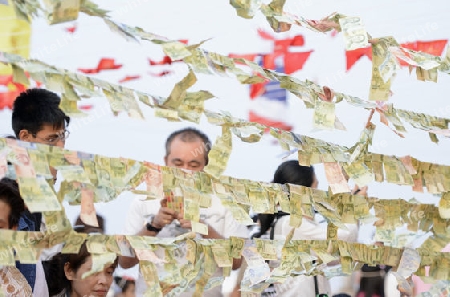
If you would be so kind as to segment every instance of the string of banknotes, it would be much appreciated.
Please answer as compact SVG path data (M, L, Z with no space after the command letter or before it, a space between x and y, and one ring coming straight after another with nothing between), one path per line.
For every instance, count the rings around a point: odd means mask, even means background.
M158 97L55 68L38 61L25 61L20 57L2 53L0 60L13 65L14 81L28 85L27 71L34 80L44 82L47 88L62 94L62 108L71 116L83 115L76 104L83 97L106 96L114 113L126 112L132 117L143 118L137 99L155 109L155 115L175 121L182 119L198 123L203 113L211 124L222 126L222 133L211 150L210 163L203 173L190 173L150 163L120 158L111 158L11 140L0 139L0 168L6 168L8 161L14 164L11 174L16 176L24 199L30 210L44 212L47 232L25 232L1 231L1 265L14 265L15 257L25 263L36 263L41 249L65 242L63 252L75 253L86 238L93 257L93 269L88 273L94 273L113 261L116 255L138 256L149 291L174 296L186 289L189 283L196 282L198 293L222 282L223 278L210 278L217 267L222 267L225 277L231 270L232 259L244 256L257 275L244 276L244 291L259 292L273 282L283 281L287 276L300 274L333 276L348 273L365 263L398 266L396 277L401 285L412 272L424 277L426 266L430 266L430 279L448 279L448 255L439 251L449 242L448 221L450 217L449 170L446 166L422 162L410 157L401 158L369 153L367 149L376 127L368 125L355 145L349 148L281 130L270 128L271 135L279 140L285 150L297 149L301 165L324 163L331 191L327 192L308 188L264 183L222 176L232 149L232 133L244 141L258 142L267 127L235 118L226 113L216 113L204 109L204 101L214 96L206 91L190 93L186 90L196 82L195 73L233 73L243 83L256 83L266 80L275 80L303 100L308 108L315 108L315 125L322 128L343 128L334 113L334 104L344 100L353 105L379 112L383 123L392 123L398 134L405 131L401 118L417 128L430 132L433 141L437 141L436 133L449 136L447 119L396 109L390 104L381 105L337 92L334 103L320 100L323 88L309 81L303 82L261 67L243 59L235 59L202 50L200 44L188 46L111 20L105 11L88 1L72 0L68 1L50 1L51 12L40 7L38 1L14 1L18 14L37 16L39 10L45 11L51 24L77 19L79 11L102 18L115 31L132 40L149 40L162 46L165 53L175 60L182 59L190 66L190 73L175 86L168 98ZM194 232L204 233L205 229L198 220L199 208L210 206L210 195L214 193L239 221L250 224L248 213L250 206L257 212L273 213L278 202L283 210L291 214L291 227L297 227L303 216L315 209L329 221L328 241L322 241L280 241L258 240L248 242L238 238L226 240L198 240L193 232L177 238L161 239L135 236L79 234L73 231L61 204L64 199L72 204L81 204L82 220L96 226L94 202L110 201L124 191L131 191L158 199L166 189L172 189L184 201L186 218L196 221ZM396 69L395 58L400 58L416 68L418 79L436 81L437 71L450 73L450 53L443 59L418 53L401 51L393 38L371 39L362 27L361 20L336 14L317 24L307 21L311 28L326 30L327 23L342 31L349 50L372 44L375 67L369 99L378 101L387 100L391 81ZM443 194L438 207L405 200L385 200L347 194L348 187L344 173L361 185L376 180L408 185L421 192L425 185L430 193ZM377 228L375 238L385 243L383 247L337 241L332 230L358 221L374 222ZM261 8L274 28L286 26L288 18L282 11L283 1L275 1ZM419 248L414 250L403 247L420 232L433 233ZM188 246L187 263L180 268L173 255L182 244ZM55 191L51 182L50 166L58 170L64 178L59 191ZM403 237L396 236L395 227L406 224L411 233ZM327 269L325 264L340 258L342 266L338 271ZM280 266L271 273L264 260L281 260ZM169 274L160 279L156 269L157 264L164 265ZM165 264L153 252L159 248L166 250ZM248 65L256 74L249 74L237 67L238 63ZM147 190L135 190L143 182L147 183ZM376 217L369 214L373 207ZM274 258L281 253L281 259Z
M204 233L199 217L200 208L211 207L211 195L217 195L238 221L245 224L253 224L248 212L250 208L259 213L275 213L278 204L284 212L291 213L291 227L297 227L303 216L313 216L314 209L336 227L346 229L345 224L355 224L359 222L375 223L377 227L376 238L388 245L401 246L419 233L431 232L434 236L424 243L439 252L445 245L446 241L435 241L447 237L450 215L450 196L447 192L443 193L439 205L421 204L414 200L368 198L347 193L336 193L300 186L291 185L287 188L282 185L235 178L221 175L217 178L206 172L188 172L174 168L122 158L112 158L49 146L10 139L0 138L0 167L9 169L3 174L17 179L23 199L32 212L63 212L61 202L66 200L70 204L81 204L81 215L84 221L93 226L97 225L94 202L109 202L126 190L155 199L162 197L168 191L185 202L185 216L198 223L196 231ZM56 168L63 178L58 192L48 180L52 180L50 167ZM411 234L403 238L396 236L395 229L406 224ZM59 220L60 224L64 223L64 231L71 225L63 220ZM145 190L135 189L143 183L147 184ZM371 213L372 208L375 212L375 218ZM13 165L8 167L7 161Z
M102 18L111 29L129 40L137 41L144 40L160 45L165 53L173 60L183 60L195 73L215 74L224 75L228 73L233 73L241 83L248 84L259 83L265 81L279 81L281 86L303 100L307 108L314 108L314 124L316 128L325 129L346 129L335 115L335 104L344 101L353 106L376 111L380 113L381 122L387 125L391 124L398 135L406 131L402 121L406 121L414 127L429 132L432 141L438 142L437 134L449 137L448 123L450 119L431 116L426 114L397 109L390 104L385 103L378 105L374 102L363 100L359 98L341 93L335 93L334 99L330 102L324 102L320 99L323 95L323 88L308 80L302 81L288 75L264 68L253 62L240 58L234 58L203 50L200 46L203 42L193 45L187 45L178 41L174 41L138 28L115 22L108 15L108 11L100 8L95 4L87 0L73 0L69 1L55 1L46 7L42 7L37 1L13 1L19 14L25 15L38 16L41 11L48 19L51 24L59 23L77 19L80 11L89 15ZM294 21L311 29L322 32L333 28L342 32L348 49L354 49L372 44L373 53L372 81L370 89L369 99L380 102L387 101L390 91L391 79L398 68L397 58L409 64L411 69L415 66L418 79L437 81L437 71L450 74L450 50L444 58L438 57L400 47L393 37L370 38L363 26L360 18L334 14L319 22L308 20L297 16ZM232 6L239 7L240 12L250 10L261 9L265 12L268 19L275 23L285 23L289 19L287 14L282 12L284 1L275 0L268 5L261 4L260 1L246 0L244 1L231 1ZM236 65L245 64L254 72L249 74Z
M214 96L208 91L188 92L187 89L195 83L196 78L192 71L175 86L168 98L156 96L131 89L57 68L35 60L25 60L18 56L0 52L0 60L13 65L13 76L22 83L28 83L25 71L35 80L42 81L48 89L62 93L61 107L68 115L79 116L84 114L77 107L77 102L83 97L94 97L105 96L108 100L113 113L124 112L135 118L144 118L137 101L138 100L155 109L155 115L173 121L187 120L198 123L203 113L211 124L223 127L223 134L211 151L211 163L204 170L217 178L224 172L232 149L231 132L245 142L258 142L265 130L269 129L272 136L277 139L284 150L290 152L293 148L298 151L299 163L306 166L324 162L326 171L334 173L326 175L333 193L348 192L348 186L340 165L344 165L344 172L359 185L363 186L373 181L381 182L385 181L401 185L410 185L414 191L423 192L423 186L432 194L440 194L450 190L449 166L425 162L409 157L401 157L370 153L368 147L373 136L375 126L371 124L364 129L359 140L350 148L321 140L250 122L236 118L225 112L219 113L205 110L204 101Z

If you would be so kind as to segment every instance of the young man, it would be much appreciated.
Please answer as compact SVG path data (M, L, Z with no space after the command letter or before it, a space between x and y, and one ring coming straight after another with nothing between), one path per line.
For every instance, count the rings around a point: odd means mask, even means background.
M64 147L65 141L70 134L66 129L70 122L70 118L60 109L59 105L61 100L58 95L47 90L34 88L21 93L14 102L12 116L12 128L17 139L23 141L39 143L55 146ZM19 224L19 230L24 231L42 231L42 213L31 213L26 209L22 212ZM17 267L27 279L35 294L35 283L41 283L43 280L37 274L36 265L32 264L24 264L18 263ZM56 170L50 167L54 180L56 180Z
M185 220L173 210L167 207L167 200L156 201L136 199L132 203L127 218L125 229L125 234L134 234L150 236L155 236L163 238L174 237L189 231L191 227L190 221ZM192 128L187 128L175 132L170 135L166 141L166 154L164 158L165 165L195 171L202 171L204 167L208 164L208 153L211 147L211 143L206 135L200 131ZM212 207L205 209L200 209L200 215L202 220L208 227L208 235L203 236L203 238L217 239L226 238L233 236L248 238L248 230L246 226L237 222L233 217L230 211L223 207L219 198L212 196ZM138 263L137 259L122 257L119 262L123 268L129 268ZM202 296L221 296L221 285L205 292ZM136 285L137 295L143 294L144 290L141 284L142 279L138 279ZM241 259L233 261L233 269L238 269L241 263ZM192 292L181 295L183 296L191 296ZM214 276L220 276L220 271Z
M44 89L38 89L29 89L19 95L16 99L13 105L12 120L12 128L18 140L39 143L55 146L64 147L65 141L70 134L66 129L70 122L70 118L60 109L59 105L61 100L57 94Z
M23 199L22 199L18 190L14 185L15 181L5 178L0 181L0 229L17 230L21 213L24 211L25 207ZM0 288L8 290L3 292L9 296L31 296L32 292L31 287L25 278L16 267L8 266L0 267Z

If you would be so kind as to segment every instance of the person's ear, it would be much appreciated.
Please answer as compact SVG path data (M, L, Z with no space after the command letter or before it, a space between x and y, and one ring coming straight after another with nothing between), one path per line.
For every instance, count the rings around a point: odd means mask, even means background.
M24 141L29 141L29 139L30 139L32 135L30 134L28 130L23 130L25 129L21 130L20 131L18 137L19 140Z
M17 230L18 226L19 225L14 225L16 226L12 226L11 230Z
M167 167L168 161L168 155L165 155L164 158L164 162Z
M68 262L64 264L64 271L66 278L70 281L75 279L75 274L73 270L69 268L69 264Z

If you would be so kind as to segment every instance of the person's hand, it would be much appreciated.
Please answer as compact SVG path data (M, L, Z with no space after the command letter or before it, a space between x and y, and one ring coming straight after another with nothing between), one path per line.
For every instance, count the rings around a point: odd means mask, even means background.
M409 277L405 280L408 281L404 283L400 283L397 287L397 288L400 293L400 297L412 297L414 293L414 285L413 281L411 277Z
M168 224L169 224L175 219L177 214L174 210L167 207L167 199L162 199L161 202L161 206L159 210L157 215L153 218L152 225L152 226L156 228L161 229Z
M361 188L356 185L355 184L354 188L351 193L353 195L362 195L367 197L368 195L367 190L368 192L368 186L361 187Z
M181 227L187 229L192 229L192 225L190 220L182 219L183 218L179 219L181 218L177 219L179 220L180 224Z

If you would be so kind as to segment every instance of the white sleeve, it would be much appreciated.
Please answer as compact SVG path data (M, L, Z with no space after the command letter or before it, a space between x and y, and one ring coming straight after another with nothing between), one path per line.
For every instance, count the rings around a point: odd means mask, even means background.
M242 224L235 220L231 212L232 211L230 211L226 209L224 217L225 221L224 230L224 234L222 234L225 238L229 238L231 236L239 237L244 238L249 238L249 231L246 225Z
M136 197L135 197L131 204L127 214L126 222L125 223L124 234L127 235L134 235L138 233L143 228L145 221L143 213L144 203L144 201L140 200L140 196Z

